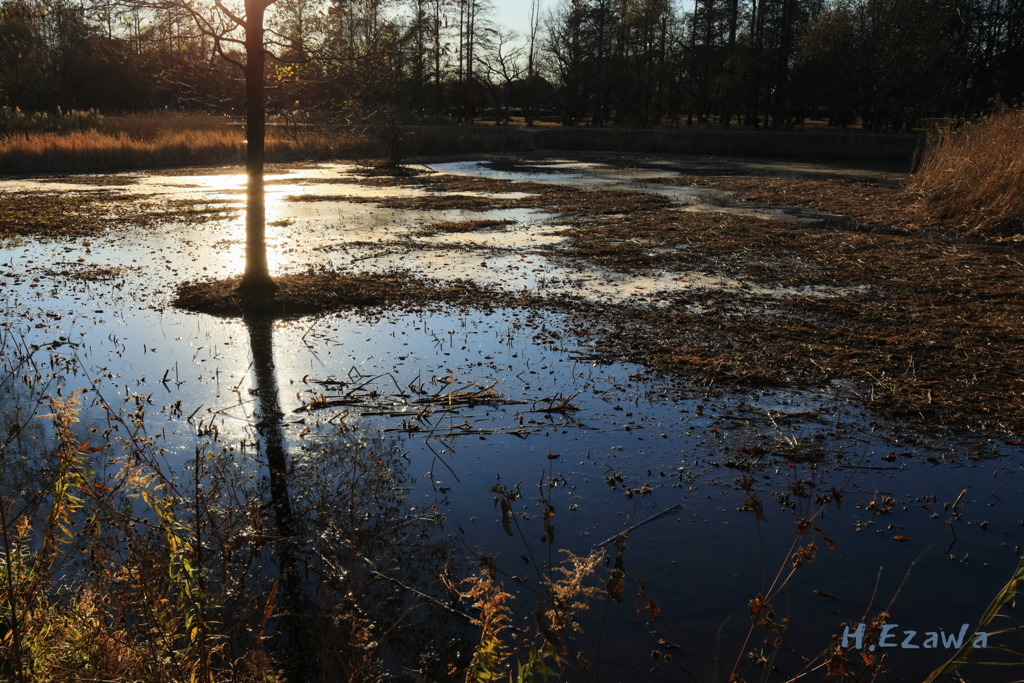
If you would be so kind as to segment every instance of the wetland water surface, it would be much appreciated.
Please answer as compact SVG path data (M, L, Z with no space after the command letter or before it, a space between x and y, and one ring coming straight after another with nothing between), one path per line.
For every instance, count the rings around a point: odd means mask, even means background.
M637 364L601 361L593 340L613 333L574 302L678 305L670 295L684 291L729 304L735 317L787 297L842 297L864 291L847 285L759 284L735 269L609 269L575 258L565 248L570 226L564 210L530 201L537 185L654 195L681 212L712 211L800 222L841 222L834 216L738 203L724 192L659 184L671 171L552 161L510 169L468 162L435 165L412 178L376 186L341 164L304 167L268 175L268 244L275 275L327 265L354 272L407 272L441 281L470 280L515 295L525 292L549 298L544 308L403 305L369 312L337 312L277 322L219 318L174 309L168 304L181 281L238 274L244 245L241 176L134 174L93 178L107 192L123 191L171 217L73 240L11 240L0 252L4 307L4 361L10 370L18 353L59 368L45 388L6 375L5 412L34 395L85 389L80 430L110 430L110 409L144 410L146 430L163 449L167 471L187 482L199 439L214 436L251 476L272 435L259 408L270 381L282 415L280 434L296 481L317 465L317 445L341 438L395 453L394 511L436 511L432 542L455 550L457 574L471 574L480 555L493 558L519 616L533 611L540 573L562 563L564 548L579 556L606 547L605 582L617 534L625 532L623 604L605 600L605 586L579 621L574 649L591 662L590 677L610 681L726 680L736 660L745 679L787 680L811 667L813 681L825 678L824 653L842 634L887 612L890 648L852 650L858 671L884 654L890 680L919 680L950 657L965 622L971 639L981 612L1014 572L1023 545L1021 446L1012 435L918 432L890 416L866 411L845 379L813 387L718 389L712 378L696 383ZM80 178L0 182L0 192L87 193L94 190ZM437 604L448 597L407 580L397 590ZM362 559L374 568L401 558L398 549L377 549ZM524 189L464 184L466 179L522 182ZM425 183L424 178L454 179L452 189ZM694 311L708 315L716 308L689 301ZM1013 680L1017 674L986 674L984 680ZM748 640L752 611L762 623ZM423 559L428 578L442 570ZM774 585L767 608L755 607Z

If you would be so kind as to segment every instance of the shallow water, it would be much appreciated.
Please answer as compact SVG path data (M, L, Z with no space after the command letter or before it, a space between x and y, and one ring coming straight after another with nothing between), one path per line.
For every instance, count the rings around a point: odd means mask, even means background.
M543 289L546 294L567 293L602 302L683 290L724 290L733 295L808 296L838 296L849 290L830 288L762 288L742 280L705 272L668 275L626 274L567 264L551 253L566 237L557 216L534 210L449 211L405 211L346 201L350 197L424 197L430 194L414 185L381 188L358 185L354 167L342 164L325 164L267 176L266 200L268 256L272 274L307 268L311 258L345 268L373 271L397 267L410 268L423 275L447 279L453 275L511 289ZM182 258L156 260L157 267L186 279L206 275L219 276L239 271L244 257L244 175L169 176L134 173L121 175L124 185L104 183L105 190L148 194L153 202L176 200L194 202L200 207L226 201L235 213L229 220L170 226L140 241L133 235L88 240L91 249L74 257L86 259L82 267L105 267L146 263L156 242L168 257L177 252ZM431 165L423 170L546 184L569 183L588 188L659 193L671 198L682 211L721 211L774 219L828 220L827 216L810 212L735 205L728 192L702 188L664 186L648 182L667 173L556 161L539 173L498 171L478 161ZM501 229L422 236L417 233L433 222L466 220L507 220L513 223ZM4 191L89 191L82 183L35 180L0 181ZM38 261L43 255L29 247L5 258ZM289 201L293 197L314 197L316 201ZM73 244L61 248L69 256L76 251ZM210 242L216 250L201 248ZM477 193L458 192L462 195L481 196Z
M600 604L583 618L582 646L607 680L678 680L678 664L708 680L740 654L749 623L748 603L781 568L789 568L794 525L820 494L842 490L841 508L831 504L817 524L835 544L813 531L818 558L797 572L774 603L779 618L788 617L787 646L812 655L828 647L832 635L885 609L903 630L958 632L962 623L974 621L1011 574L1023 547L1021 446L1011 438L912 434L897 421L864 412L841 383L824 390L767 390L716 396L636 366L585 362L591 331L572 312L403 310L362 316L344 313L278 323L273 326L273 357L286 441L296 459L304 443L339 426L372 440L382 434L400 444L408 469L406 508L440 506L447 518L439 537L459 548L493 555L528 613L538 565L557 564L559 547L582 555L634 524L671 511L633 530L625 557L630 573L643 579L661 611L658 624L637 613L635 581L627 581L624 604L610 607L602 628ZM242 322L177 311L166 305L175 283L204 275L235 275L242 265L243 228L241 215L210 223L166 225L72 242L31 243L0 249L0 277L4 290L5 366L13 362L12 340L34 345L40 363L52 354L66 362L66 372L45 391L66 394L80 387L114 407L145 403L147 430L160 436L170 470L184 473L194 452L198 425L215 425L219 436L240 453L253 449L255 392L249 329ZM399 266L440 279L469 278L515 290L583 293L594 299L621 299L692 287L744 294L749 284L708 273L667 276L622 275L587 269L537 250L562 240L557 217L539 212L410 212L345 202L353 186L315 181L348 173L343 166L328 165L270 177L267 221L290 221L268 229L272 268L279 274L323 262L370 272ZM126 190L203 200L237 197L244 179L234 176L169 177L126 175ZM562 164L567 173L521 174L536 182L561 182L642 192L644 173L589 164ZM898 646L888 651L893 680L918 680L953 651ZM521 483L522 538L505 536L490 487ZM516 221L495 231L414 237L423 223L482 218ZM747 494L736 483L746 472L764 507L764 522L740 508ZM98 400L82 411L80 429L109 427L106 411ZM555 507L556 544L541 541L542 496ZM305 203L282 201L298 189L339 196L339 200ZM672 663L650 657L661 639L680 645ZM465 163L432 167L445 172L488 174L485 165ZM470 405L451 398L486 389L489 400ZM760 629L746 649L757 649L772 634ZM0 189L39 189L26 182L1 181ZM80 279L76 274L106 268L107 279ZM4 400L4 411L24 398L20 388ZM359 189L363 192L414 193L417 189ZM796 662L776 661L782 671L799 672ZM45 184L70 193L82 185Z

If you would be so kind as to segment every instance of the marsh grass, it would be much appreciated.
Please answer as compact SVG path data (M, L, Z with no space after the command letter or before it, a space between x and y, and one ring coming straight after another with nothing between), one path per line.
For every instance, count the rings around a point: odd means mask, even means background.
M66 132L98 129L103 124L104 118L96 109L63 111L59 106L55 112L24 112L18 107L6 107L0 107L0 137L17 133Z
M102 171L115 169L241 163L245 158L244 127L239 117L170 113L104 117L95 111L31 115L11 110L0 117L0 172ZM433 155L544 151L592 151L726 155L764 157L870 159L910 162L922 140L917 135L889 135L840 132L780 132L712 129L663 129L645 130L548 127L535 129L486 126L405 126L401 128L403 162ZM267 161L338 158L359 159L387 158L394 162L395 152L374 135L358 127L333 127L271 119L267 129Z
M603 599L606 617L610 601L622 604L626 573L623 557L628 531L613 538L617 554L612 568L606 572L600 570L607 556L603 548L593 548L587 556L578 556L567 550L560 550L561 557L556 558L553 491L550 477L546 486L542 480L538 486L541 514L524 517L541 518L543 550L533 548L513 507L522 498L521 483L511 487L499 483L489 489L495 494L494 507L500 511L503 530L508 536L520 538L536 580L536 588L499 568L493 556L478 554L479 575L465 579L470 589L460 596L471 601L478 615L472 622L482 632L465 675L465 683L483 683L496 680L507 680L511 683L531 683L554 676L560 679L567 670L582 680L599 680L601 674L580 648L579 615ZM518 627L512 611L505 602L513 598L497 582L499 575L514 581L538 601L532 615L533 627ZM597 658L600 654L600 631L597 635Z
M244 163L245 157L244 127L234 118L190 115L153 115L104 119L94 127L56 132L45 127L14 132L0 139L0 172L97 171L151 167ZM266 157L269 162L293 160L330 158L366 154L370 148L369 140L357 132L332 131L312 126L293 126L273 122L267 128Z
M215 485L190 497L163 475L157 438L146 435L142 396L129 403L134 409L126 415L108 411L111 427L83 442L76 424L83 405L77 390L64 398L42 392L57 389L27 354L20 364L4 368L24 371L4 374L5 394L18 389L25 410L5 414L5 438L0 447L4 488L0 495L0 625L0 679L14 682L99 680L194 681L277 681L273 660L260 647L237 649L236 644L253 628L252 617L224 620L224 615L250 614L267 600L257 564L227 574L215 561L203 565L201 531L217 532L200 521L225 516L232 521L218 526L222 531L242 521L260 528L258 509L236 514L223 504L223 486ZM250 595L230 602L224 596L245 585ZM33 427L41 419L51 422L47 431ZM27 379L32 383L29 392L17 388ZM228 626L241 630L229 638Z
M1017 596L1024 592L1024 560L1020 560L1010 580L999 591L981 616L976 631L989 631L989 636L996 637L1011 634L1009 638L1002 639L993 651L1002 655L999 661L987 661L970 661L980 652L974 645L973 637L963 644L949 660L929 674L923 683L930 683L957 670L968 663L993 666L1022 666L1024 655L1020 648L1024 640L1024 629L1010 612L1015 611ZM991 632L989 628L999 618L1009 621L1009 626ZM1005 639L1010 644L1002 644Z
M242 134L236 130L209 131L170 131L151 139L134 137L124 132L111 134L98 131L75 132L66 134L49 133L16 135L0 140L0 172L93 171L149 167L241 163L245 160L245 143ZM337 156L361 146L359 139L333 138L323 134L310 133L300 137L294 137L278 131L270 131L267 141L267 161L279 161Z
M75 375L76 360L66 345L43 348L27 344L15 333L0 327L0 592L0 680L16 683L92 681L172 683L266 683L305 680L370 683L394 682L396 666L417 673L415 680L484 682L507 678L510 657L520 659L512 681L545 681L566 663L558 637L574 630L572 617L599 588L587 584L604 552L569 558L543 580L542 630L513 628L492 564L459 587L450 544L432 537L445 516L437 505L408 507L406 458L397 442L365 436L339 415L304 433L301 445L291 450L286 475L291 498L289 532L271 515L261 453L221 438L215 419L181 419L195 435L195 452L169 474L168 443L147 424L148 397L124 396L122 408L104 400L100 383L68 393L57 386ZM79 422L87 397L107 418L86 428ZM286 566L302 566L302 586L290 586ZM547 514L543 523L551 549L555 532ZM172 417L183 418L180 400L167 408ZM456 607L459 602L477 608L473 616ZM521 646L505 642L512 631Z
M921 160L920 167L908 189L918 194L929 209L939 217L951 221L963 234L994 238L1021 237L1024 233L1024 109L1001 111L977 123L967 123L958 128L943 128L935 131Z

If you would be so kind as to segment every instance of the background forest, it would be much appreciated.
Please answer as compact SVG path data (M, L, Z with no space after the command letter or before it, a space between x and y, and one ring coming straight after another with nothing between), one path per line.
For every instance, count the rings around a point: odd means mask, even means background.
M355 122L369 118L405 123L470 122L483 116L507 122L511 117L573 125L649 127L723 123L791 130L810 118L827 119L831 126L861 125L867 131L909 130L931 117L970 117L1004 103L1017 104L1024 89L1024 10L1012 0L706 0L678 5L666 0L562 0L553 7L522 7L529 14L527 35L518 35L490 20L493 10L485 0L277 0L268 13L268 111L306 121L327 118ZM172 109L240 114L244 107L244 80L232 63L244 61L240 32L214 7L202 9L182 0L110 3L103 0L4 0L0 5L0 106L7 108L0 126L10 132L26 119L13 113L97 109L108 113Z

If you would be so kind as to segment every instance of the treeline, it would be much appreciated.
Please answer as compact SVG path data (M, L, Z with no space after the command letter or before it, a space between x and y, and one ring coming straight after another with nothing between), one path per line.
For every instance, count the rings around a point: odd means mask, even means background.
M811 116L841 127L859 122L866 131L908 130L931 117L968 117L1019 101L1024 90L1024 11L1012 0L702 0L683 7L666 0L563 0L546 10L535 0L529 8L527 35L517 35L489 20L492 8L483 0L277 0L268 16L268 106L282 115L391 123L471 122L485 113L506 121L514 114L531 121L545 115L568 125L651 127L717 123L790 130ZM31 111L93 108L109 112L165 109L240 112L244 107L244 84L232 62L244 62L240 33L216 7L200 8L184 0L109 3L104 0L1 0L0 5L0 105Z

